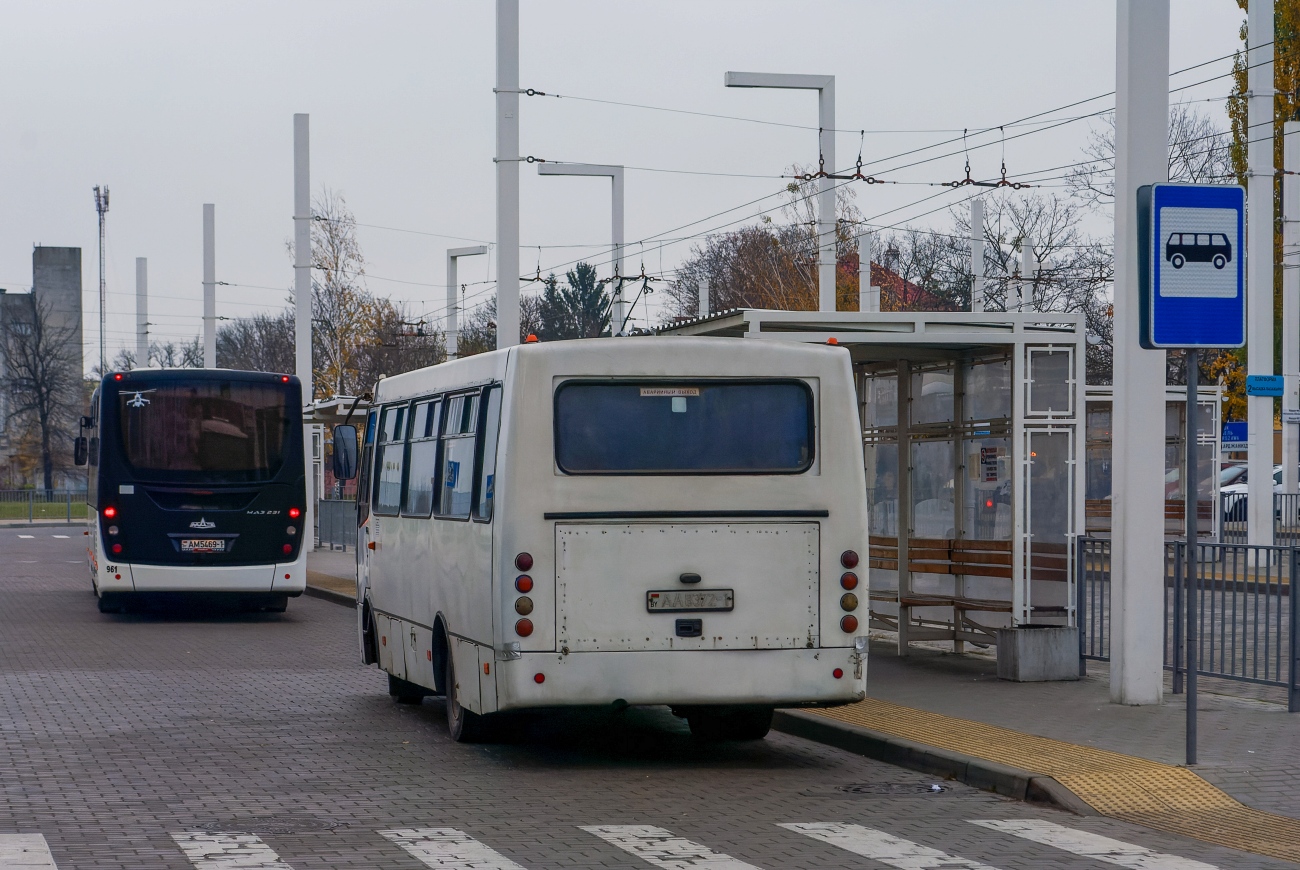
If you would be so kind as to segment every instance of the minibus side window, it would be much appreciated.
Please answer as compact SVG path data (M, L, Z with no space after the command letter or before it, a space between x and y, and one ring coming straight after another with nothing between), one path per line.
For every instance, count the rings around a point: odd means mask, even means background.
M380 420L376 451L376 480L372 507L377 515L397 515L400 504L403 472L403 447L402 440L405 430L406 405L385 407Z
M479 394L457 394L446 399L443 426L440 495L437 510L438 516L449 518L468 518L471 510L474 480L475 432L478 415Z
M374 452L375 431L378 413L375 409L368 412L364 430L363 443L357 487L358 524L364 523L368 516L370 503L371 462Z
M424 517L431 516L438 468L437 456L440 402L436 400L427 400L416 403L411 415L409 440L406 446L406 487L403 499L402 515Z
M490 520L492 516L497 462L497 444L500 421L502 391L500 386L494 386L485 391L485 409L480 441L479 481L476 490L476 502L474 514L477 519Z

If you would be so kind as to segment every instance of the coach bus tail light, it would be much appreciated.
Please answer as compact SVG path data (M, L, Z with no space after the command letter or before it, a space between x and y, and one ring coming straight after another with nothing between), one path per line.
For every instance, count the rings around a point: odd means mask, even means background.
M859 622L856 616L850 615L846 615L841 619L840 624L841 630L847 633L851 633L857 630Z
M115 525L110 525L107 530L108 535L115 536L119 534L119 527Z
M288 511L288 516L292 519L297 519L301 514L300 508L295 507L291 507Z
M284 554L290 554L292 551L292 545L288 543L283 545L282 550Z
M111 550L114 555L118 555L122 552L123 548L121 543L113 543L111 546Z
M103 516L107 518L113 518L117 516L117 509L112 506L106 506L103 510Z

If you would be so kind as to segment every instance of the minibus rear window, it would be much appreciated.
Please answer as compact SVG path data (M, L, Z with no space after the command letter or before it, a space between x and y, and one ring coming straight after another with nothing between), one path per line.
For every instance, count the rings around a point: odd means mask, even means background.
M567 474L795 474L809 469L813 458L813 410L811 390L801 381L585 382L562 383L555 395L555 445L557 466Z

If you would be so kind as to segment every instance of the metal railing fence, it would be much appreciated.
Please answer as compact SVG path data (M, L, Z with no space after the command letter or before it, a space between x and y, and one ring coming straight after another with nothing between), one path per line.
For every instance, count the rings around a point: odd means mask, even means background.
M0 521L11 520L34 522L55 520L69 522L86 518L86 490L33 490L0 490Z
M1194 548L1197 560L1196 611L1198 674L1229 680L1287 688L1290 711L1300 713L1300 596L1292 594L1293 580L1300 577L1300 547L1267 546L1221 543L1199 543ZM1077 596L1081 674L1086 660L1110 660L1111 540L1080 538L1079 545ZM1164 667L1173 672L1175 693L1183 690L1184 568L1188 554L1185 541L1165 543L1164 600Z
M317 545L341 546L346 551L349 545L355 546L357 538L356 505L355 500L341 499L319 499L318 503L317 518Z

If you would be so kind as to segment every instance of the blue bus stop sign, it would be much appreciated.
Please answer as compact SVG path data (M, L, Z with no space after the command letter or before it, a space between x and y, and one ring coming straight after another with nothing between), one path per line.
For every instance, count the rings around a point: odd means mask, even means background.
M1138 221L1141 288L1141 346L1150 349L1178 349L1239 347L1245 344L1244 187L1232 185L1155 184L1138 188Z

